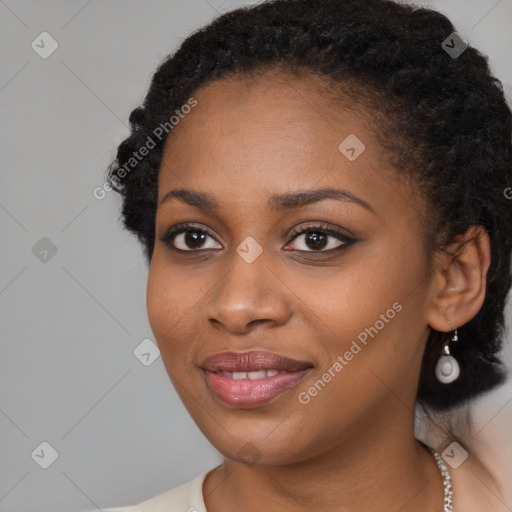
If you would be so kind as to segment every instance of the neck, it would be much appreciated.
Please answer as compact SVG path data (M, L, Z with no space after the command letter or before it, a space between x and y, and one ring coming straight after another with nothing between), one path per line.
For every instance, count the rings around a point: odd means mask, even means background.
M248 512L264 509L269 512L278 511L329 510L337 512L353 512L363 510L398 510L402 512L443 511L443 485L437 464L429 451L414 438L412 429L403 430L393 428L388 424L387 429L379 429L380 435L374 431L369 435L354 435L316 457L286 465L258 465L250 466L227 459L224 464L209 475L204 486L205 503L209 512L243 510Z

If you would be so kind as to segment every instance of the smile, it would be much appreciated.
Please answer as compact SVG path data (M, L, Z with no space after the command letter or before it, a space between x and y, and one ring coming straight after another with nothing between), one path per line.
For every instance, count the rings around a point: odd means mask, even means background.
M222 376L233 379L238 380L246 379L255 380L263 379L269 377L273 377L279 374L288 373L284 370L270 369L264 369L259 371L239 372L233 372L223 371L219 372Z
M211 393L224 404L239 408L252 408L260 406L269 402L287 391L296 387L299 383L312 368L298 371L278 371L273 369L249 372L213 372L205 371L207 386Z

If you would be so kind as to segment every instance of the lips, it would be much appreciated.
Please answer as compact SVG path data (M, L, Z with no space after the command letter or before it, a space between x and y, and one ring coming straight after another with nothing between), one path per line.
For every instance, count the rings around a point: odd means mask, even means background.
M272 369L281 370L285 370L290 372L302 370L313 366L311 363L299 361L279 355L268 352L260 351L253 351L243 353L225 352L206 358L202 365L203 369L213 372L225 371L226 372L249 372Z
M212 394L223 403L234 407L253 408L266 403L297 385L313 367L312 363L299 361L269 352L256 351L242 353L228 352L219 353L206 359L201 366L205 374L207 386Z

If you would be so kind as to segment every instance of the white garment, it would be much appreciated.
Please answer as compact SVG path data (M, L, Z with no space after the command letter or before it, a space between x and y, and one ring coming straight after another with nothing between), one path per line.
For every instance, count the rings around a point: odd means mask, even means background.
M209 470L193 479L174 488L132 506L112 508L102 508L103 512L207 512L203 499L202 488L205 477L211 470Z

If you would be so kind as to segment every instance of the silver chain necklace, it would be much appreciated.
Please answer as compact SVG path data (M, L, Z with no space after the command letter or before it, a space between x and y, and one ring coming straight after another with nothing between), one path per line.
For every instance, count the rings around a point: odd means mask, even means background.
M434 457L441 473L443 481L444 491L444 505L443 512L453 512L453 487L451 481L451 477L447 467L444 461L439 453L433 449L429 447L428 448Z

